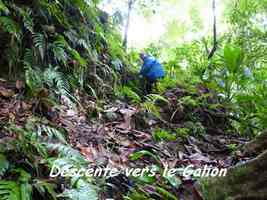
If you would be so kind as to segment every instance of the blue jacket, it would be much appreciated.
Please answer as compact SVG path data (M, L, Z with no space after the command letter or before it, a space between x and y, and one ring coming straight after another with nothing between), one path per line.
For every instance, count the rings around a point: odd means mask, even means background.
M144 60L144 63L141 69L140 74L147 78L151 81L154 81L158 79L159 78L163 78L165 74L165 73L162 66L158 61L157 59L151 56L146 56Z

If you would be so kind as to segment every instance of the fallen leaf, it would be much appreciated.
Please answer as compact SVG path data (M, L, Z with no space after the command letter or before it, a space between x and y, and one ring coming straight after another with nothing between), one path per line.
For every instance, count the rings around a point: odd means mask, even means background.
M77 113L73 110L68 110L67 112L67 116L70 117L72 117L76 115Z
M8 89L1 87L0 90L0 96L6 97L7 98L11 97L15 95L15 92L13 90L9 89Z
M203 155L199 153L196 153L191 155L190 154L189 159L193 161L197 161L210 162L211 161L208 157L204 156Z
M119 125L118 125L115 127L123 130L126 130L126 134L128 129L129 130L131 130L132 126L131 128L131 118L136 112L137 114L137 109L133 108L134 109L121 109L119 110L122 115L123 113L124 118L124 122Z

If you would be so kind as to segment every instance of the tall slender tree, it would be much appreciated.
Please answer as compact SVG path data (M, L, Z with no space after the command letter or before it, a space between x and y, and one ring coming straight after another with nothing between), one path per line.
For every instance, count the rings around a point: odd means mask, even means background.
M124 47L127 48L128 40L128 35L130 23L131 15L133 9L134 3L137 1L135 0L128 0L128 9L126 23L124 35L123 44Z
M217 30L216 15L216 0L213 0L212 4L213 16L213 48L211 50L208 55L208 59L211 59L212 58L214 54L217 49Z

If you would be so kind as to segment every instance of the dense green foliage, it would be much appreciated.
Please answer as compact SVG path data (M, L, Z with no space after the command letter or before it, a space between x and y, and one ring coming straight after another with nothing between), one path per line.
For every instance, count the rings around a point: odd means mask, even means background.
M4 130L14 138L0 145L0 200L63 199L79 200L96 199L103 190L98 188L100 184L95 180L82 177L49 179L48 175L53 163L71 168L87 166L89 164L80 153L69 145L63 130L60 130L39 118L45 116L46 109L55 108L65 99L69 107L80 107L79 92L90 95L101 111L103 104L111 103L115 99L126 102L137 107L145 115L151 115L164 124L168 124L168 128L156 127L152 132L152 137L155 142L182 140L191 135L198 137L207 133L202 118L194 111L200 108L218 111L228 119L229 132L252 137L264 130L267 124L267 83L266 40L267 0L237 0L229 2L226 15L228 30L218 36L218 48L213 57L208 59L208 47L212 45L212 38L208 36L174 45L170 48L168 43L161 42L149 45L144 51L160 58L163 62L167 76L159 81L151 94L144 96L142 80L138 78L138 71L141 64L136 50L132 49L127 53L123 48L121 38L117 28L118 23L113 24L107 14L97 7L99 0L60 0L56 1L44 0L0 0L0 56L1 78L12 80L22 79L26 82L25 94L34 103L33 113L38 113L38 118L30 118L25 126L18 126L11 123L5 126ZM141 180L136 180L137 187L124 195L125 199L153 199L138 187L146 184L155 185L155 192L163 199L177 199L168 189L179 184L177 180L164 179L158 186L155 180L146 176ZM146 149L132 154L129 159L136 162L145 155L155 160L157 171L162 174L160 159ZM182 95L173 108L166 96L166 91L179 87L186 91L186 95ZM170 128L169 124L180 109L188 113L180 127ZM172 111L168 122L162 114L165 107ZM207 93L199 94L198 90L208 89ZM236 147L234 144L228 148L234 151ZM92 117L92 110L86 111Z
M174 48L169 48L170 44L162 42L157 44L152 44L144 50L160 58L164 61L164 66L167 70L167 75L164 80L159 83L158 90L161 94L168 88L172 88L178 85L185 85L190 88L196 84L202 83L217 93L221 98L221 102L232 111L233 119L233 123L241 134L253 135L264 129L267 123L266 118L266 52L267 48L266 41L266 1L258 1L242 0L233 2L229 1L225 12L228 28L227 32L219 35L218 49L212 59L208 61L208 50L211 45L212 39L208 36L201 39L179 44Z
M20 78L24 77L22 72L25 72L26 82L33 93L45 87L53 88L50 82L54 80L54 88L57 88L60 94L69 93L69 90L77 88L83 89L91 93L91 89L103 95L112 90L112 86L117 82L116 65L116 60L122 65L124 57L123 51L120 45L119 35L115 33L105 13L96 8L96 2L86 1L59 1L51 2L43 0L41 1L28 1L24 3L9 1L1 1L1 14L0 21L1 27L0 32L3 44L1 44L1 66L5 66L3 72L8 73L9 78L16 76ZM68 80L68 85L65 81Z

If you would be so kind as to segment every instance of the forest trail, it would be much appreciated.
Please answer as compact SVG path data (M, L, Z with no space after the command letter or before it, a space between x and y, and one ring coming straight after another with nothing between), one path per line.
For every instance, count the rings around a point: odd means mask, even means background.
M267 194L267 117L266 15L267 1L257 0L211 1L172 1L116 0L112 1L98 0L16 0L12 1L0 0L0 189L0 200L152 200L266 200ZM152 94L144 95L144 89L151 90L138 78L142 61L141 51L156 58L163 67L166 75L157 82ZM120 173L113 177L107 176L90 175L90 170L115 168ZM200 177L206 165L216 174L221 169L228 169L226 177ZM155 38L149 36L148 30L159 35ZM166 166L173 173L165 175ZM54 165L60 173L53 174ZM182 173L189 168L190 175ZM133 41L135 36L141 46ZM163 77L161 69L157 77ZM126 174L128 168L134 173ZM125 29L124 40L121 33ZM153 76L153 82L156 77L156 72ZM149 74L142 77L149 78ZM148 41L144 40L147 35Z
M89 163L91 167L107 167L121 169L132 167L144 167L148 164L154 164L162 167L167 166L170 168L181 168L192 164L197 168L203 168L205 165L220 168L228 168L238 163L248 160L249 158L243 157L241 151L235 151L243 144L248 141L234 134L230 134L225 132L229 127L228 120L225 116L226 112L224 108L209 109L202 104L194 105L176 104L179 100L185 97L192 97L192 100L202 99L205 92L208 103L218 103L207 89L202 87L198 87L196 93L191 93L181 88L177 88L167 91L164 96L169 103L163 103L159 118L145 112L138 107L119 100L104 106L102 110L98 110L97 105L93 98L89 96L79 94L79 99L82 105L74 108L69 106L62 101L62 105L56 110L47 109L40 113L36 113L41 110L36 108L35 101L21 100L18 85L12 84L2 81L0 88L0 117L2 125L11 122L19 126L23 126L27 120L35 115L43 114L43 119L41 123L65 130L68 136L68 141L73 147L81 152ZM179 190L173 192L182 199L199 199L190 195L195 195L194 183L198 180L193 177L183 177L181 173L181 177L170 180L170 185L176 186L180 185ZM129 179L118 176L109 180L113 185L109 192L107 197L118 199L122 199L125 192L129 190L132 186ZM16 139L11 135L2 136L1 141ZM192 118L192 115L197 116L199 121L190 121ZM93 112L96 118L88 118L88 114L92 115ZM157 177L159 182L164 182L163 178ZM145 192L151 190L151 188L144 188ZM204 123L205 127L199 126ZM185 197L188 192L189 196Z

